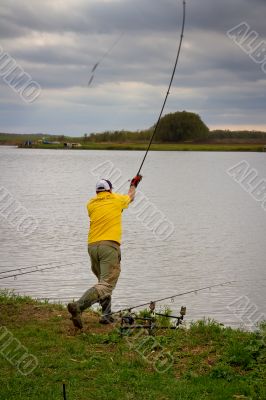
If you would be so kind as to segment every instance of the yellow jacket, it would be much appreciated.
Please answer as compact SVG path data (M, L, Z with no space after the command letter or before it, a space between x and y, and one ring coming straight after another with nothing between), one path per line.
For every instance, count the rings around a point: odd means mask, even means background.
M130 197L127 195L123 195L116 193L100 192L93 198L88 202L87 207L88 213L90 220L90 228L88 236L88 243L93 243L98 241L107 240L117 241L115 242L121 243L122 229L122 211L127 208L130 202Z

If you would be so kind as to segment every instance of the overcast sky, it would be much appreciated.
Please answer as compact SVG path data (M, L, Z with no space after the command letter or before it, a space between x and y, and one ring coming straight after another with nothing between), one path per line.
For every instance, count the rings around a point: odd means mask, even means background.
M15 89L6 84L0 58L0 132L23 132L77 135L107 130L124 129L134 130L147 128L155 123L169 82L180 36L182 17L182 1L167 0L0 0L0 50L15 61L41 88L40 96L31 103L26 103ZM258 36L256 44L266 41L266 0L187 0L187 16L184 40L179 63L169 98L164 113L186 110L198 113L211 129L255 129L266 130L266 74L263 70L261 62L256 62L225 33L244 21ZM87 86L92 77L91 71L99 60L92 82Z

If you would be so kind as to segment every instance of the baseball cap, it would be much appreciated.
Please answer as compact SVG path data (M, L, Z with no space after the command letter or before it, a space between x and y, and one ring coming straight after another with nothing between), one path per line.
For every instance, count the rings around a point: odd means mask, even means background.
M96 192L100 192L113 190L112 189L112 185L110 181L108 180L103 179L99 180L96 184Z

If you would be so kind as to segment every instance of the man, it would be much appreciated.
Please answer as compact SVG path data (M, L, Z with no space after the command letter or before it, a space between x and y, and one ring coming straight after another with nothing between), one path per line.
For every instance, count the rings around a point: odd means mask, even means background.
M82 329L81 313L86 309L95 303L99 302L102 308L102 316L99 322L103 324L108 324L113 322L111 311L111 296L120 275L120 264L121 256L120 247L122 231L122 211L128 207L130 203L134 200L136 188L141 180L141 175L137 175L131 181L130 187L127 195L122 195L117 193L113 193L111 181L104 179L99 180L96 185L96 196L89 201L87 205L88 213L90 220L90 228L88 238L88 250L91 262L91 269L98 279L98 283L86 291L80 299L76 302L68 304L68 310L72 316L71 319L75 327Z

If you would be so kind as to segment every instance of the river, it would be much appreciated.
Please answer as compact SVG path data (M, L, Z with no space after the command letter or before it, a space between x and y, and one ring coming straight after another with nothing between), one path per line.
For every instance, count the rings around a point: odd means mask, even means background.
M136 205L123 212L122 272L113 296L114 309L125 307L227 281L236 281L231 284L193 293L157 304L170 307L177 314L181 305L187 305L187 317L189 321L207 317L212 318L226 325L249 328L265 317L266 253L266 208L226 172L238 163L249 165L257 179L266 179L266 153L204 152L150 152L142 172L144 176L140 185ZM78 297L96 280L91 272L87 251L88 220L86 206L88 199L94 195L95 182L100 177L107 177L108 168L116 178L115 188L126 193L129 179L136 173L144 153L136 151L102 151L21 149L1 146L0 151L0 195L1 251L0 288L14 289L15 293L25 294L38 298L66 302ZM3 193L20 206L36 225L32 232L25 233L4 209ZM142 206L157 213L157 221L161 218L165 224L156 230L147 225L147 213L141 211ZM17 273L32 272L28 267L35 267L36 272L22 275ZM42 272L39 269L54 267L59 266ZM6 277L11 274L19 275L16 277ZM14 269L13 273L3 273Z

